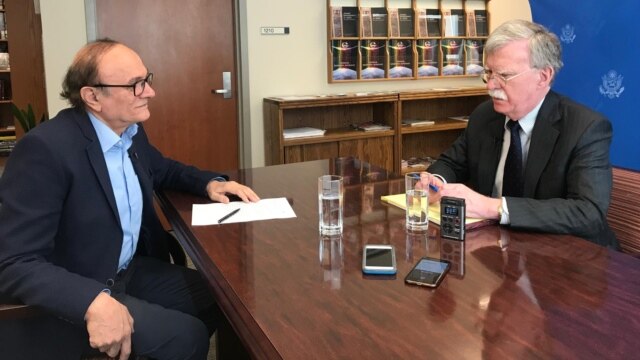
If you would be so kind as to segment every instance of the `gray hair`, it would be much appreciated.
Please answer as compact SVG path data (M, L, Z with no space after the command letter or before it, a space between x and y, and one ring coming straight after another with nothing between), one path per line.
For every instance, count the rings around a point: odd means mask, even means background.
M511 42L524 39L528 40L530 53L530 67L537 69L543 69L549 66L553 68L555 75L563 65L562 58L562 49L558 37L543 26L529 21L517 19L508 21L502 24L491 33L485 46L485 54L490 55Z

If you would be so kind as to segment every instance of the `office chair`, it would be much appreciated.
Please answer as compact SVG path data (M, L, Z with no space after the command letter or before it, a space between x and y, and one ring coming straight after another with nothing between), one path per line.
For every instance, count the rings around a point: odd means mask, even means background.
M607 216L608 223L615 234L620 244L622 251L627 253L635 257L640 258L640 221L637 214L640 213L640 172L616 167L613 167L613 183L611 196L611 200Z

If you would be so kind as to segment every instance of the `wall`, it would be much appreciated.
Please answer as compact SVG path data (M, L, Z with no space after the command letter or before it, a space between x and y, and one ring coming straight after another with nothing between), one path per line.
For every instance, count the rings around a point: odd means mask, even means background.
M637 26L637 15L640 11L640 3L636 0L621 0L614 2L603 2L599 0L530 0L533 16L536 21L546 26L558 36L562 44L564 66L558 73L552 89L604 114L610 121L613 127L613 137L610 149L610 158L613 165L640 171L640 125L637 114L637 103L640 98L640 74L637 69L640 49L637 45L640 35ZM589 12L574 11L578 7L589 8Z
M85 17L84 0L40 0L41 17L43 33L43 48L45 67L45 76L47 88L47 96L49 116L52 117L62 109L68 107L68 103L60 98L61 85L67 69L71 63L74 55L87 41Z
M252 166L264 166L264 145L262 103L264 97L299 94L314 94L416 89L447 86L482 85L480 79L439 79L404 81L384 81L360 83L329 84L327 80L327 51L326 0L282 0L276 1L246 0L246 13L242 14L246 20L246 42L242 44L243 55L248 57L248 68L243 69L250 94L250 101L244 105L249 107L249 113L251 124ZM489 8L492 27L510 19L519 18L532 19L528 0L492 0ZM290 35L280 36L270 36L260 35L260 26L290 26Z
M244 141L247 152L245 156L245 167L258 167L264 165L264 141L262 103L264 97L284 95L420 89L430 87L480 85L480 79L437 79L413 81L388 81L342 84L328 84L327 77L326 0L276 0L272 1L256 0L244 0L239 7L241 33L239 39L241 49L244 93L242 114L249 123ZM59 98L61 82L74 54L86 41L84 0L40 0L42 14L44 51L49 112L52 116L68 105ZM512 18L532 19L528 0L492 0L489 7L492 27ZM259 33L261 26L290 26L291 34L284 36L264 36Z

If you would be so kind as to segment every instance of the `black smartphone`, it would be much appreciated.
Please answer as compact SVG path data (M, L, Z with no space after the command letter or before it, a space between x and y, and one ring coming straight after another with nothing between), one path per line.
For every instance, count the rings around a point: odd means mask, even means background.
M450 268L450 262L443 260L425 257L423 256L405 278L405 282L411 284L430 287L434 288L438 286Z

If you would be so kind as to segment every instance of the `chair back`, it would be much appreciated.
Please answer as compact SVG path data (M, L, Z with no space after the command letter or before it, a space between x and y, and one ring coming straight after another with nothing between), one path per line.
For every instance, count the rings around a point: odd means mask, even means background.
M614 167L613 170L613 184L610 204L607 217L609 225L615 234L623 251L632 254L636 256L640 256L640 172Z

